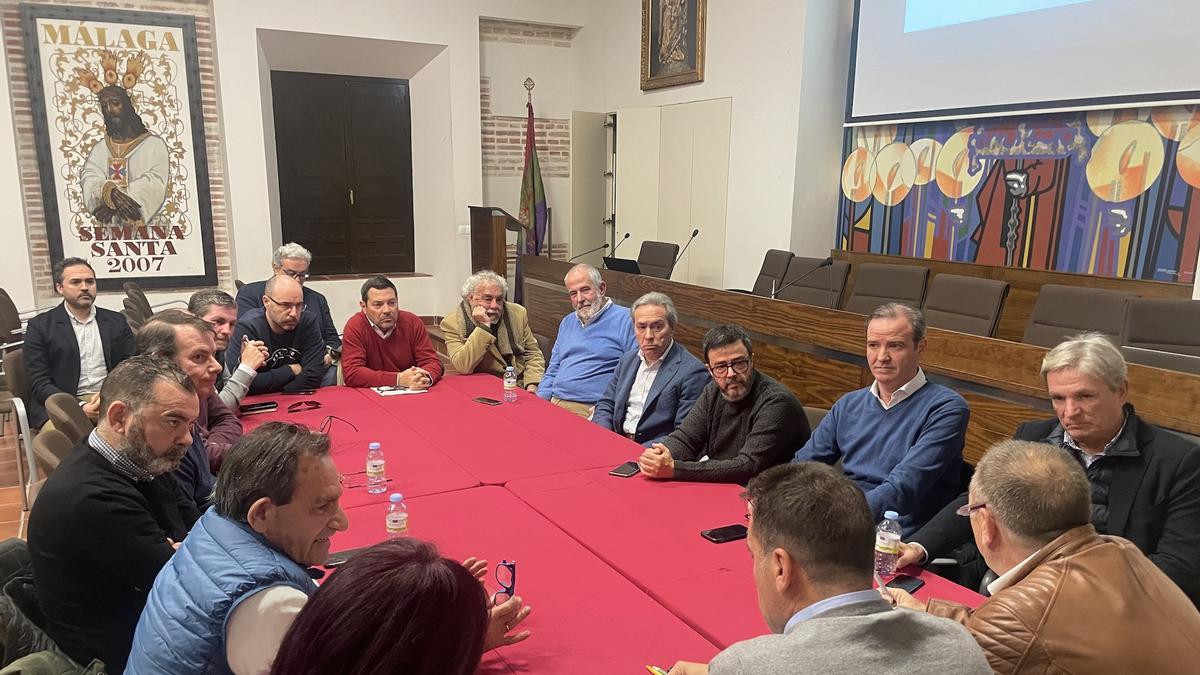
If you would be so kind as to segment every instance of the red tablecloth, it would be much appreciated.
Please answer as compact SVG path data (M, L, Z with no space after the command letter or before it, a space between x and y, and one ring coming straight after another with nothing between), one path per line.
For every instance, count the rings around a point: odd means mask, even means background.
M453 459L485 484L500 485L512 479L617 465L635 459L641 451L639 446L620 436L602 429L525 391L519 391L517 402L492 407L471 400L478 395L496 399L503 397L500 379L484 374L445 377L425 394L383 397L367 389L360 392L380 408L410 427L429 444Z
M534 635L523 643L495 651L485 661L484 672L600 674L643 673L646 663L668 667L681 657L706 662L718 652L716 647L590 552L503 488L486 486L468 490L415 498L409 503L411 535L435 542L446 556L460 560L473 555L487 558L493 565L504 558L518 562L517 594L534 610L524 624ZM350 529L333 537L334 551L364 546L384 539L385 504L374 504L348 510ZM489 592L497 588L488 577ZM697 594L709 595L697 586Z
M700 537L701 530L745 522L746 508L737 485L650 481L639 475L628 479L609 476L604 469L510 481L505 487L637 585L719 647L768 632L758 608L749 557L744 540L716 545ZM920 598L937 597L977 606L984 598L935 575L918 570L905 570L923 578L927 585L916 594ZM688 654L676 654L676 658L699 660Z
M276 395L250 397L246 402L273 400L279 404L279 410L241 418L246 432L269 420L301 423L317 429L328 415L334 415L351 424L333 419L329 428L334 462L344 477L345 488L341 501L343 508L351 508L365 504L386 502L391 492L402 492L407 498L474 487L480 484L479 480L452 459L434 447L408 425L383 412L367 400L366 396L377 397L373 392L343 387L325 387L310 395ZM385 494L368 494L365 489L365 457L368 443L380 441L385 456L387 476L391 479ZM287 413L289 404L314 399L322 403L322 407L316 410Z

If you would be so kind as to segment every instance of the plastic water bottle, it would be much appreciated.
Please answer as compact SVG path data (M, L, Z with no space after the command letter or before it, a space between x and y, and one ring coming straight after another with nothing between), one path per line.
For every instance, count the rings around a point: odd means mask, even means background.
M879 524L876 532L875 555L874 562L876 572L882 577L888 577L894 573L897 560L899 556L899 547L901 540L901 528L898 522L899 517L897 513L889 510L885 512L884 519Z
M507 403L511 403L517 401L516 388L517 377L513 366L508 366L505 371L503 381L504 385L503 400Z
M386 517L386 525L387 535L389 539L395 539L406 535L408 531L408 513L407 508L403 500L403 495L399 493L392 493L390 496L390 502Z
M372 494L380 494L386 491L386 477L385 458L379 442L373 442L369 444L366 459L366 469L367 491Z

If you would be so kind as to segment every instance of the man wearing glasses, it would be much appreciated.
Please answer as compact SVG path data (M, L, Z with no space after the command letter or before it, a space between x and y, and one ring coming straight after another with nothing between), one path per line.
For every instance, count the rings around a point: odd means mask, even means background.
M642 473L651 478L710 482L745 483L763 470L786 461L792 449L808 440L810 428L801 403L787 387L755 369L751 341L744 329L736 325L722 325L707 331L702 344L705 364L714 381L705 389L680 426L662 441L646 449L638 460Z
M927 381L919 362L925 347L925 318L920 311L901 303L889 303L876 308L866 321L867 362L876 381L869 387L842 395L794 457L794 461L818 461L833 465L840 459L845 473L864 491L876 523L888 509L898 512L905 537L919 528L959 493L962 456L969 413L967 402L950 388Z
M311 314L317 319L325 352L323 359L327 368L340 356L342 349L342 342L331 316L327 300L321 293L305 285L305 281L310 277L309 270L313 255L304 247L290 241L275 250L272 260L273 276L288 276L301 284L303 292L304 311ZM237 315L242 316L254 309L263 308L266 280L246 284L237 292Z
M261 340L269 353L249 386L249 394L303 391L335 383L329 380L336 378L336 369L328 368L324 361L325 351L317 318L312 313L306 312L301 284L287 275L276 275L266 282L263 297L263 306L239 316L230 344L241 345L245 341ZM235 370L242 361L238 349L226 349L227 368Z

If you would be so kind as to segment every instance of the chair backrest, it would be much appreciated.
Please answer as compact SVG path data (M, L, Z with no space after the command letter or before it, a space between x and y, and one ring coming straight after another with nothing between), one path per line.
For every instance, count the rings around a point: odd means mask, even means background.
M1194 374L1200 374L1200 356L1162 351L1130 346L1121 346L1120 350L1127 363L1132 363L1169 370Z
M126 296L122 301L123 309L129 310L135 314L136 316L144 321L149 318L153 314L146 314L143 307L139 301L132 297Z
M18 309L6 292L0 294L0 342L9 342L12 337L13 333L21 327L21 322Z
M144 292L136 282L127 282L123 284L123 289L126 291L127 297L134 300L138 309L144 317L148 317L153 314L153 310Z
M793 252L775 249L770 249L766 253L758 276L752 288L752 294L768 298L774 290L782 286L783 280L787 273L788 267L794 256Z
M1129 299L1137 297L1136 294L1120 291L1044 283L1041 287L1021 342L1052 348L1067 338L1076 334L1089 331L1101 332L1117 343L1125 322Z
M853 290L842 308L847 311L868 315L881 305L893 302L902 303L914 308L921 308L924 299L929 271L926 267L910 265L863 263L856 267Z
M543 356L544 360L548 363L550 359L553 344L547 336L535 332L533 335Z
M637 261L642 274L648 276L665 279L670 279L679 250L678 244L646 240L642 242Z
M36 463L41 470L44 476L48 477L63 459L71 453L75 445L66 434L56 429L45 429L36 435L32 443Z
M811 430L815 431L821 422L830 411L827 409L804 406L803 409L808 421Z
M75 396L62 392L58 392L47 398L45 402L45 407L47 414L55 429L59 430L68 437L73 445L88 436L95 426L83 411Z
M132 332L136 333L144 324L145 320L137 310L126 307L120 311L125 318Z
M1121 345L1172 353L1200 356L1200 300L1151 298L1131 298L1128 302L1128 310L1119 340Z
M928 326L965 333L989 337L993 336L1009 289L1009 284L1003 281L950 274L937 274L930 283L923 310Z
M15 397L20 399L28 405L30 393L28 380L24 364L22 349L14 349L3 354L3 369L8 391Z
M836 309L840 301L850 269L849 263L839 260L824 268L813 271L824 259L795 256L790 262L776 299Z

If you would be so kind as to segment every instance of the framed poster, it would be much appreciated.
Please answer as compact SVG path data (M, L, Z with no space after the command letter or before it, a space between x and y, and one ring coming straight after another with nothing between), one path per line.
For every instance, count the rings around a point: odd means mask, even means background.
M641 51L641 90L645 90L704 81L704 72L706 9L706 0L643 0Z
M77 257L86 259L94 266L101 290L119 289L127 280L149 288L215 285L217 280L194 17L172 14L75 7L21 4L21 13L43 203L52 258Z

